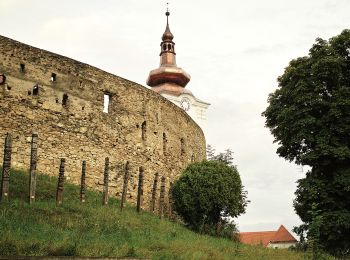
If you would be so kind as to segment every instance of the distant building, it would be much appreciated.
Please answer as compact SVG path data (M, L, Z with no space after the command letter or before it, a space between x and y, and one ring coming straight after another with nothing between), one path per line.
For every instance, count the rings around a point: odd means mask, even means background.
M166 29L162 36L160 59L160 64L159 68L152 70L149 74L147 81L147 85L151 87L151 89L158 93L173 103L185 110L190 117L202 128L203 132L206 132L207 110L210 104L195 97L191 91L185 88L191 77L185 70L177 66L176 61L175 44L173 41L174 37L170 30L168 20L170 13L166 11L167 20Z
M295 245L297 241L289 231L282 225L281 225L277 231L273 231L251 232L243 232L239 233L239 238L240 242L244 244L257 245L261 245L265 247L276 248L288 248Z

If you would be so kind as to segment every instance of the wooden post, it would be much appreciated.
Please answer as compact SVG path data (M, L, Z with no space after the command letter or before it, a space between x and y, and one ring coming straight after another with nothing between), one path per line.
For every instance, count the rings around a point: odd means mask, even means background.
M37 145L38 138L38 135L35 131L32 135L31 146L30 166L29 173L29 204L31 204L35 201L36 189L36 178L37 158L38 143Z
M65 158L61 158L60 162L59 175L57 188L56 197L56 204L58 205L62 204L63 200L64 181L65 163Z
M138 187L137 204L137 212L141 212L143 200L143 185L144 173L144 169L141 165L141 167L139 167L139 178Z
M102 205L107 205L108 203L108 190L109 172L109 159L107 156L105 159L104 176L104 183L103 190L102 201Z
M159 217L161 220L164 216L164 203L165 187L165 180L166 180L164 176L162 176L161 181L160 193L159 204Z
M86 162L84 159L82 162L82 168L81 181L80 198L80 202L83 203L85 202L85 195L86 187L85 183L86 169Z
M172 191L173 187L173 183L171 181L170 184L168 196L168 204L169 202L168 211L168 217L171 221L172 217L172 213L173 203Z
M151 212L154 212L155 210L156 197L157 189L158 179L159 175L160 174L156 173L155 174L152 190L152 195L150 208Z
M130 168L129 163L129 161L127 161L125 167L124 179L122 195L121 202L121 207L120 205L121 210L123 210L125 202L126 202L127 189L129 177L129 169L130 171L129 166Z
M2 179L1 184L1 188L0 201L8 201L9 195L9 181L11 165L12 144L12 139L11 134L7 133L5 140L4 155L3 160Z

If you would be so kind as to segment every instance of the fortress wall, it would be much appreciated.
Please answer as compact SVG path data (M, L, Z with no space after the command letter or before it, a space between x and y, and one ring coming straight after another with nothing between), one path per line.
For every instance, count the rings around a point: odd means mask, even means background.
M0 86L0 160L2 164L4 137L8 131L13 137L13 147L12 164L14 168L29 169L31 135L34 130L39 133L38 172L58 176L59 158L66 157L66 177L69 182L80 183L81 161L87 160L87 174L86 181L88 186L101 190L103 181L104 158L109 156L111 165L110 174L110 195L121 195L125 162L130 162L132 176L129 183L129 191L127 199L136 202L138 167L143 165L145 170L144 196L145 208L149 203L154 174L158 172L167 178L167 191L170 182L177 178L183 169L192 161L199 161L205 158L205 139L202 131L198 126L184 111L156 93L140 85L93 67L65 57L32 47L7 38L0 36L0 72L6 76L6 82ZM104 94L108 94L110 98L109 113L103 113ZM33 89L34 85L38 85L37 96ZM56 75L55 81L51 81L52 72ZM167 137L164 142L163 133Z

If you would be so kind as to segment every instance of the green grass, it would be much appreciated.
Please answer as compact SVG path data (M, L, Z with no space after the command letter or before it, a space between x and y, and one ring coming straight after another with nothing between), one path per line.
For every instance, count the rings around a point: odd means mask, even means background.
M66 183L64 189L64 201L62 205L56 207L55 200L55 193L58 179L44 175L38 175L37 186L37 201L30 206L27 202L28 176L25 172L12 170L10 178L10 201L6 203L0 203L0 256L26 255L31 256L79 256L110 257L135 257L157 259L305 259L305 255L287 250L279 250L243 245L229 240L212 237L195 233L178 224L165 220L161 220L152 214L145 212L138 214L134 206L128 205L122 213L119 209L119 200L110 197L108 206L101 206L102 197L100 192L86 191L86 204L79 204L79 187L71 184Z

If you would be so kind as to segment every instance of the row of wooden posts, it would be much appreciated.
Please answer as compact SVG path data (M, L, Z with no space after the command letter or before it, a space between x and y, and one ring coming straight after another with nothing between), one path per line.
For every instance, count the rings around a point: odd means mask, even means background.
M10 183L9 179L11 166L12 144L12 139L11 134L7 133L5 140L1 187L0 201L8 201L9 197L9 187ZM31 204L35 201L36 187L36 176L38 143L38 134L33 132L31 142L30 168L29 171L29 204ZM57 189L56 192L56 204L59 205L63 203L64 188L65 158L61 158L60 163ZM139 169L138 185L137 200L137 204L136 208L137 212L141 212L143 200L144 167L140 166ZM104 179L102 197L102 205L108 205L109 162L109 158L105 157L104 174ZM127 160L125 167L124 178L121 202L120 203L120 208L122 211L125 205L129 178L129 163ZM161 176L161 181L159 203L159 209L158 213L160 218L164 217L165 197L165 177ZM85 182L86 170L86 163L85 159L82 163L82 168L80 190L80 202L85 203L85 196L86 186ZM158 185L159 174L157 172L154 178L150 208L150 212L155 212L156 204L157 185ZM171 182L168 196L169 202L168 215L171 219L172 207L172 184Z

